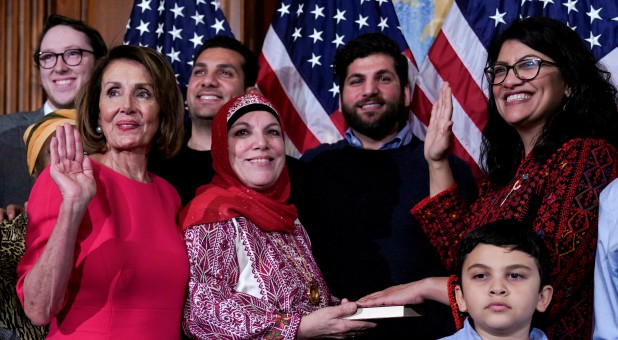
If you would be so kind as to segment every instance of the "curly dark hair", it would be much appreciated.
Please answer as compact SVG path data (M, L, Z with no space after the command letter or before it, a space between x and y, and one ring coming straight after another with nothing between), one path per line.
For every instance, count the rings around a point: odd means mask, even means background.
M544 17L532 17L516 21L508 28L492 40L488 50L487 66L494 65L503 44L508 40L516 40L539 52L551 57L556 63L565 82L570 89L570 96L566 98L562 110L552 114L545 125L534 146L535 162L543 163L565 142L574 138L601 138L618 147L618 117L616 89L610 80L611 75L594 57L584 44L583 40L570 28L558 21ZM515 128L506 123L499 113L495 103L495 99L490 88L488 106L488 121L483 131L481 157L484 161L483 167L490 181L499 184L506 184L514 175L522 159L524 148L521 140Z
M393 58L395 71L399 79L402 92L409 82L408 71L408 63L407 59L396 42L381 33L368 33L356 37L343 47L337 51L334 60L334 67L341 91L342 93L348 70L348 66L357 59L366 57L377 54L384 54Z

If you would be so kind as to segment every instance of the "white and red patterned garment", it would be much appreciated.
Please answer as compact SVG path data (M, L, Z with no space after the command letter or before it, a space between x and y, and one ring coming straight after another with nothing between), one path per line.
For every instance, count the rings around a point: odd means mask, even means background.
M187 334L198 339L235 339L260 338L267 339L295 339L302 316L318 309L338 302L332 298L321 273L311 254L309 238L297 219L292 234L277 232L266 232L242 216L225 221L198 225L185 229L184 235L190 263L189 293L184 310L184 329ZM297 256L302 256L310 275L320 294L319 306L310 305L308 294L309 283L300 268L304 265ZM293 257L296 263L292 263L289 257Z

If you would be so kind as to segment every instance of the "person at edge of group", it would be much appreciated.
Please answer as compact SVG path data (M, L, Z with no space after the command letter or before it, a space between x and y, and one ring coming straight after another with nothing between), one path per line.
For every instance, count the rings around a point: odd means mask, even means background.
M319 269L312 256L310 242L303 227L297 219L297 209L287 201L291 192L284 148L284 132L280 115L267 99L257 94L245 94L234 98L222 107L213 120L212 129L212 148L214 176L211 184L200 187L196 197L180 212L179 223L183 229L190 265L189 292L184 311L184 327L186 335L199 339L235 338L296 339L354 336L375 325L371 322L342 319L358 310L355 303L344 300L341 305L334 306L338 301L332 297Z
M592 339L597 340L605 340L616 339L618 336L618 320L615 313L618 308L618 214L616 210L618 199L618 180L613 180L601 193L599 201L599 210L598 239L594 273L594 326Z
M77 131L68 124L58 128L51 144L51 165L42 172L36 181L29 199L26 251L18 267L17 291L27 316L37 325L50 324L47 339L102 339L117 338L180 339L182 310L188 279L188 260L181 232L175 221L180 208L180 198L172 186L161 178L147 171L147 157L156 153L172 156L180 149L183 135L183 100L170 65L157 51L143 47L121 45L114 48L96 65L91 78L77 99Z
M217 36L204 42L195 55L193 66L187 90L186 103L191 120L191 132L178 154L170 160L163 160L155 157L150 160L149 170L165 179L176 188L181 198L182 206L186 205L195 195L196 189L200 186L210 183L214 174L212 167L211 142L211 127L214 116L225 103L235 96L256 91L255 84L258 72L258 64L257 59L251 50L236 39L226 36Z
M548 249L528 223L511 220L498 220L474 229L464 236L459 245L458 268L459 283L455 287L456 300L460 311L469 313L464 323L464 327L452 336L446 337L441 340L483 340L498 339L521 340L548 340L544 332L531 326L536 311L542 313L547 309L552 298L553 288L549 283L551 269Z
M293 202L298 206L300 220L306 228L313 245L313 254L334 296L354 300L392 285L448 274L435 251L409 212L410 208L429 195L429 180L428 167L423 155L423 142L412 135L408 120L411 91L408 75L408 61L394 41L379 32L356 37L336 53L335 70L340 86L340 107L349 129L345 132L345 139L333 144L324 144L305 153L300 160L302 175L292 177ZM412 328L416 339L434 339L454 333L455 326L448 308L441 303L427 302L426 315L421 317L380 320L378 326L367 333L363 338L396 339L409 337ZM450 160L457 176L462 194L472 200L476 197L476 184L468 167L464 162L453 156ZM428 287L440 287L441 283L424 280Z
M34 112L23 112L0 115L0 179L0 221L6 218L12 219L23 210L24 203L27 199L34 180L27 172L26 151L22 138L26 128L54 110L61 109L70 109L74 107L74 101L78 92L88 80L93 69L95 61L107 53L107 48L104 41L99 32L80 21L58 15L50 15L47 19L39 39L33 58L40 74L41 84L47 98L43 106Z
M488 121L483 133L481 149L482 161L488 178L481 184L479 199L470 206L462 200L452 179L453 172L445 161L452 138L452 101L448 85L444 86L434 107L425 146L431 174L431 196L413 207L411 212L419 222L449 268L453 268L454 244L458 243L463 234L476 226L505 218L530 221L534 231L542 237L551 253L553 301L549 309L535 325L544 330L550 339L584 339L592 336L594 256L597 241L598 195L618 174L617 145L618 117L615 87L610 83L610 74L594 58L574 31L556 20L542 17L532 17L517 21L493 39L488 50L488 61L484 73L489 84ZM413 282L374 295L361 301L362 305L401 303L422 299L428 294L417 283ZM444 285L439 300L454 292L451 285ZM455 303L451 303L454 316L461 323Z
M27 217L26 212L21 212L18 216L11 220L0 221L0 257L2 261L0 268L0 339L42 339L47 332L45 327L34 326L31 321L27 318L19 301L15 288L17 281L17 266L25 250L25 240ZM50 164L50 142L58 126L62 126L66 123L76 125L76 110L60 109L44 116L37 122L28 127L23 136L23 140L26 145L28 172L34 179Z

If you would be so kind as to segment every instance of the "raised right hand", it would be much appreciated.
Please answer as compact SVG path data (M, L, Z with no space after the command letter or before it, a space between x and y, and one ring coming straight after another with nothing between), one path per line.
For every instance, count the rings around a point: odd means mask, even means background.
M52 178L59 188L64 201L71 201L83 203L89 202L96 193L96 185L90 160L88 156L84 155L80 134L69 124L64 124L64 127L57 127L56 132L56 136L52 138L50 146L51 161L50 174Z
M431 163L432 162L446 161L449 149L452 143L452 118L453 108L452 103L451 90L448 82L445 82L441 88L438 100L434 104L432 108L430 122L426 132L424 153L426 160Z

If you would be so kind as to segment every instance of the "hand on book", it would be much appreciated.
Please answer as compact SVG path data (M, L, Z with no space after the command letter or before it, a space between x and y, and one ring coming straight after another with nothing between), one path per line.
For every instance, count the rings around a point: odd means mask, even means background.
M421 304L427 299L437 301L448 305L449 301L448 298L447 281L448 277L433 277L417 281L390 287L384 290L373 293L359 299L356 303L361 307L386 306L416 305Z

